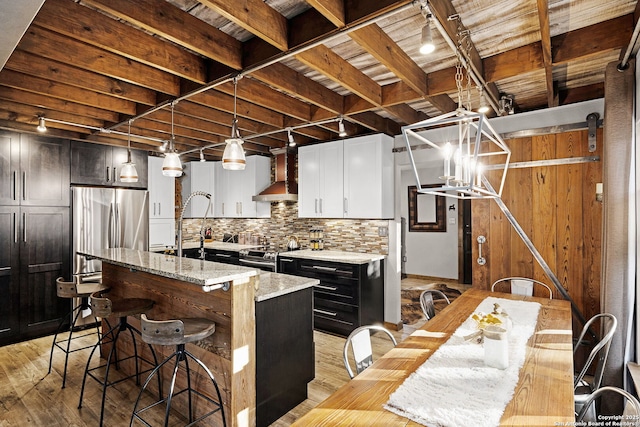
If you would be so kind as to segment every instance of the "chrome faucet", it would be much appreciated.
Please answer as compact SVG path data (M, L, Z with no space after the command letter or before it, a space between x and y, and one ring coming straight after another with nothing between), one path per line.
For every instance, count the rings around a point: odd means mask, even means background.
M182 228L183 216L186 208L193 197L198 195L206 197L208 200L208 204L207 209L203 217L202 224L200 232L200 258L204 260L204 230L206 217L210 210L211 206L211 194L201 191L195 191L190 194L185 202L181 211L180 216L178 222L177 239L177 256L181 258L182 256Z

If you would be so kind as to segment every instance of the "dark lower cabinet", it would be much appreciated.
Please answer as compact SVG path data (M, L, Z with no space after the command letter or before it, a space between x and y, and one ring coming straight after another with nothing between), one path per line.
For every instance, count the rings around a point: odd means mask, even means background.
M269 425L307 398L307 385L315 376L315 354L313 337L312 288L308 288L256 303L256 423L258 427Z
M8 303L2 304L0 320L0 345L29 339L54 332L61 318L69 309L69 300L57 298L56 277L70 277L69 266L69 207L0 207L0 238L2 249L0 256L0 290Z
M290 274L318 279L320 283L314 286L314 327L319 330L343 336L347 336L353 329L362 325L373 324L382 324L384 320L384 260L377 260L362 264L340 263L336 262L288 257L283 255L279 257L279 271L286 274Z

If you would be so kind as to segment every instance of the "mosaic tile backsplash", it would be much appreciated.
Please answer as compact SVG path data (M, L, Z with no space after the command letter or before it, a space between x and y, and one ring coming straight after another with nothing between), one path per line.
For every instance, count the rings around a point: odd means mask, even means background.
M388 255L388 232L381 238L380 231L388 231L389 220L320 219L298 218L298 202L272 202L271 207L271 218L265 219L239 219L217 218L206 219L205 227L212 227L212 236L214 240L221 241L225 233L235 235L240 233L249 232L266 237L268 243L279 250L285 251L290 236L297 236L301 249L310 249L309 229L322 228L324 232L324 249L366 253L372 253ZM183 237L185 241L198 241L203 219L184 219L183 224Z

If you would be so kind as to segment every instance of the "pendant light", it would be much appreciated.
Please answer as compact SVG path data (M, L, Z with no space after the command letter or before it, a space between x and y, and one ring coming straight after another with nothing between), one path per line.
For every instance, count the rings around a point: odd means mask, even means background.
M237 101L237 77L233 78L234 90L234 112L232 124L231 137L226 140L226 145L223 153L222 162L223 168L229 170L244 170L246 165L245 154L242 145L244 141L241 139L238 128L236 105Z
M206 160L204 154L204 148L201 148L200 151L200 162L205 162Z
M426 55L431 53L435 51L435 45L433 41L431 27L431 23L432 15L428 7L428 2L424 1L421 5L421 12L424 17L426 21L421 33L421 39L419 51L421 54Z
M126 183L133 183L138 182L138 174L135 165L131 160L131 149L130 145L131 133L131 124L132 120L128 120L128 135L127 156L127 160L124 164L123 162L120 173L120 181Z
M178 177L182 176L182 165L179 156L175 150L174 123L174 113L175 101L171 103L171 137L168 146L168 151L165 155L162 167L162 175L170 177Z
M341 116L338 123L339 133L338 132L339 137L346 137L347 135L347 134L344 123L343 124L343 119Z

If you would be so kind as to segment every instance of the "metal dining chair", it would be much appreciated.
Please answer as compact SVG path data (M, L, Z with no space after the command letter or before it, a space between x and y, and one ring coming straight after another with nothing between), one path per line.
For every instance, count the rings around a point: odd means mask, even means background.
M611 392L617 393L625 398L627 403L624 414L629 416L628 423L629 426L640 426L640 421L637 416L640 415L640 402L630 393L620 388L611 386L603 386L587 396L581 409L577 414L576 419L576 425L584 425L579 423L593 421L594 425L598 425L598 422L602 422L602 420L598 418L597 411L594 407L596 404L596 400L601 397L604 393Z
M508 282L510 293L515 294L532 296L536 284L548 291L549 295L549 300L553 298L552 289L546 284L540 281L534 279L523 277L505 277L507 278L502 278L494 282L491 287L491 292L503 292L504 284ZM530 294L527 290L531 290Z
M449 303L450 305L450 301L446 295L441 291L433 289L422 291L420 298L420 302L421 308L427 320L429 320L436 315L434 300L444 300L448 306Z
M601 386L604 370L607 360L611 342L617 327L617 320L614 315L607 313L603 313L594 316L585 324L574 346L573 352L574 356L583 342L584 337L596 320L600 319L601 331L601 338L594 346L580 371L574 378L574 395L575 409L576 413L580 413L592 393L598 390ZM594 362L597 363L593 377L587 377L587 372L589 372Z
M397 342L391 332L381 326L373 325L364 325L353 330L346 340L343 351L343 358L346 369L351 379L369 367L373 362L373 354L371 342L371 333L379 331L387 334L395 347ZM349 363L349 347L351 347L356 367L355 375Z

